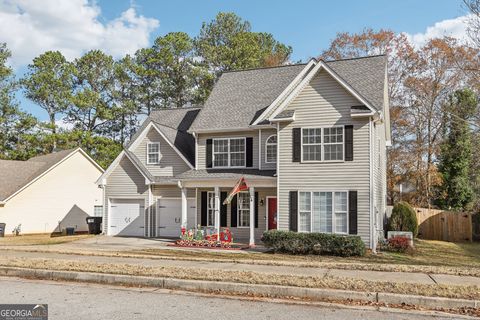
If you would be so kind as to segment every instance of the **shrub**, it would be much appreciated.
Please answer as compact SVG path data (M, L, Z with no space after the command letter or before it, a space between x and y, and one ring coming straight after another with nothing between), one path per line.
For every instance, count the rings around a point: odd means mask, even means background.
M417 219L416 214L413 208L406 202L401 201L396 204L393 208L391 216L388 223L388 231L408 231L412 232L413 236L416 237L418 232L418 223Z
M269 230L264 233L262 239L266 247L271 248L275 252L294 254L313 254L318 255L353 256L363 256L366 251L365 245L359 236L345 236L332 234L314 233L300 233L288 231Z
M391 238L387 240L387 245L385 249L388 251L397 252L406 252L410 247L410 240L405 237L397 236Z

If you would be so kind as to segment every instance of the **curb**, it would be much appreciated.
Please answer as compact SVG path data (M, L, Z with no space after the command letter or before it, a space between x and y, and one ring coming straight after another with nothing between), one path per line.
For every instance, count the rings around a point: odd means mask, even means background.
M198 291L210 293L226 293L244 295L260 295L265 297L282 298L300 298L322 301L328 301L349 300L398 305L414 305L429 308L445 308L449 309L468 308L480 308L480 301L474 300L433 297L376 292L362 292L345 290L310 288L287 286L256 284L177 279L173 278L157 278L153 277L109 274L87 272L57 271L12 267L0 267L0 276L11 276L47 280L60 280L86 282L119 285L152 287L164 289L174 289L188 291Z

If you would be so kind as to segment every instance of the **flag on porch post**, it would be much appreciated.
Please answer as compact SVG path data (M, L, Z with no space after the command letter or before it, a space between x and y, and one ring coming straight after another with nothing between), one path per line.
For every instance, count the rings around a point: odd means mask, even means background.
M224 200L223 204L225 205L230 203L236 194L249 189L248 188L248 187L244 178L245 177L241 177L229 194L228 197Z

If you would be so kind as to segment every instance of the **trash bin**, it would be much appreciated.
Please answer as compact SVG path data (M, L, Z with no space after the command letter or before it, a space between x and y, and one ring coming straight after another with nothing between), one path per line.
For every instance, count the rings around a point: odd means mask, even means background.
M75 229L76 228L71 227L67 227L66 230L66 234L67 236L71 236L74 235Z
M4 237L5 232L5 228L6 224L4 223L0 223L0 237Z
M88 225L89 234L94 234L96 235L101 233L101 229L102 217L89 217L85 219Z

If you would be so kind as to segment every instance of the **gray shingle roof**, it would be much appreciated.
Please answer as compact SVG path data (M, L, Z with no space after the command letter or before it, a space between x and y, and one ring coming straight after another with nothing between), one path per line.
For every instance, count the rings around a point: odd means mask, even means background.
M204 106L190 128L190 131L238 128L246 128L273 102L304 68L305 64L294 65L229 72L222 74L212 91ZM382 111L386 61L386 56L374 56L361 58L331 61L325 63L374 107Z
M246 180L254 178L256 179L261 178L273 178L275 174L276 170L269 170L247 169L218 169L210 170L203 169L199 170L190 170L181 174L176 176L179 180L183 180L210 179L238 179L244 177Z
M0 160L0 201L3 201L49 169L77 149L70 149L68 150L60 151L53 153L32 158L26 161Z
M328 66L351 86L374 107L379 111L383 110L384 98L384 88L385 74L387 59L385 55L384 55L333 61L326 62Z
M142 163L134 153L127 150L125 150L125 154L126 154L130 161L132 161L135 166L137 167L144 177L145 177L151 181L154 181L154 177L153 176Z
M136 140L143 130L147 127L149 123L153 122L157 127L165 136L185 157L192 165L195 165L195 140L191 134L187 132L200 111L200 108L178 108L176 109L165 109L153 111L147 119L143 123L132 138L126 147L127 148Z
M304 68L305 64L293 65L278 67L229 72L223 73L217 82L198 117L194 122L190 130L240 128L248 127L282 92Z

